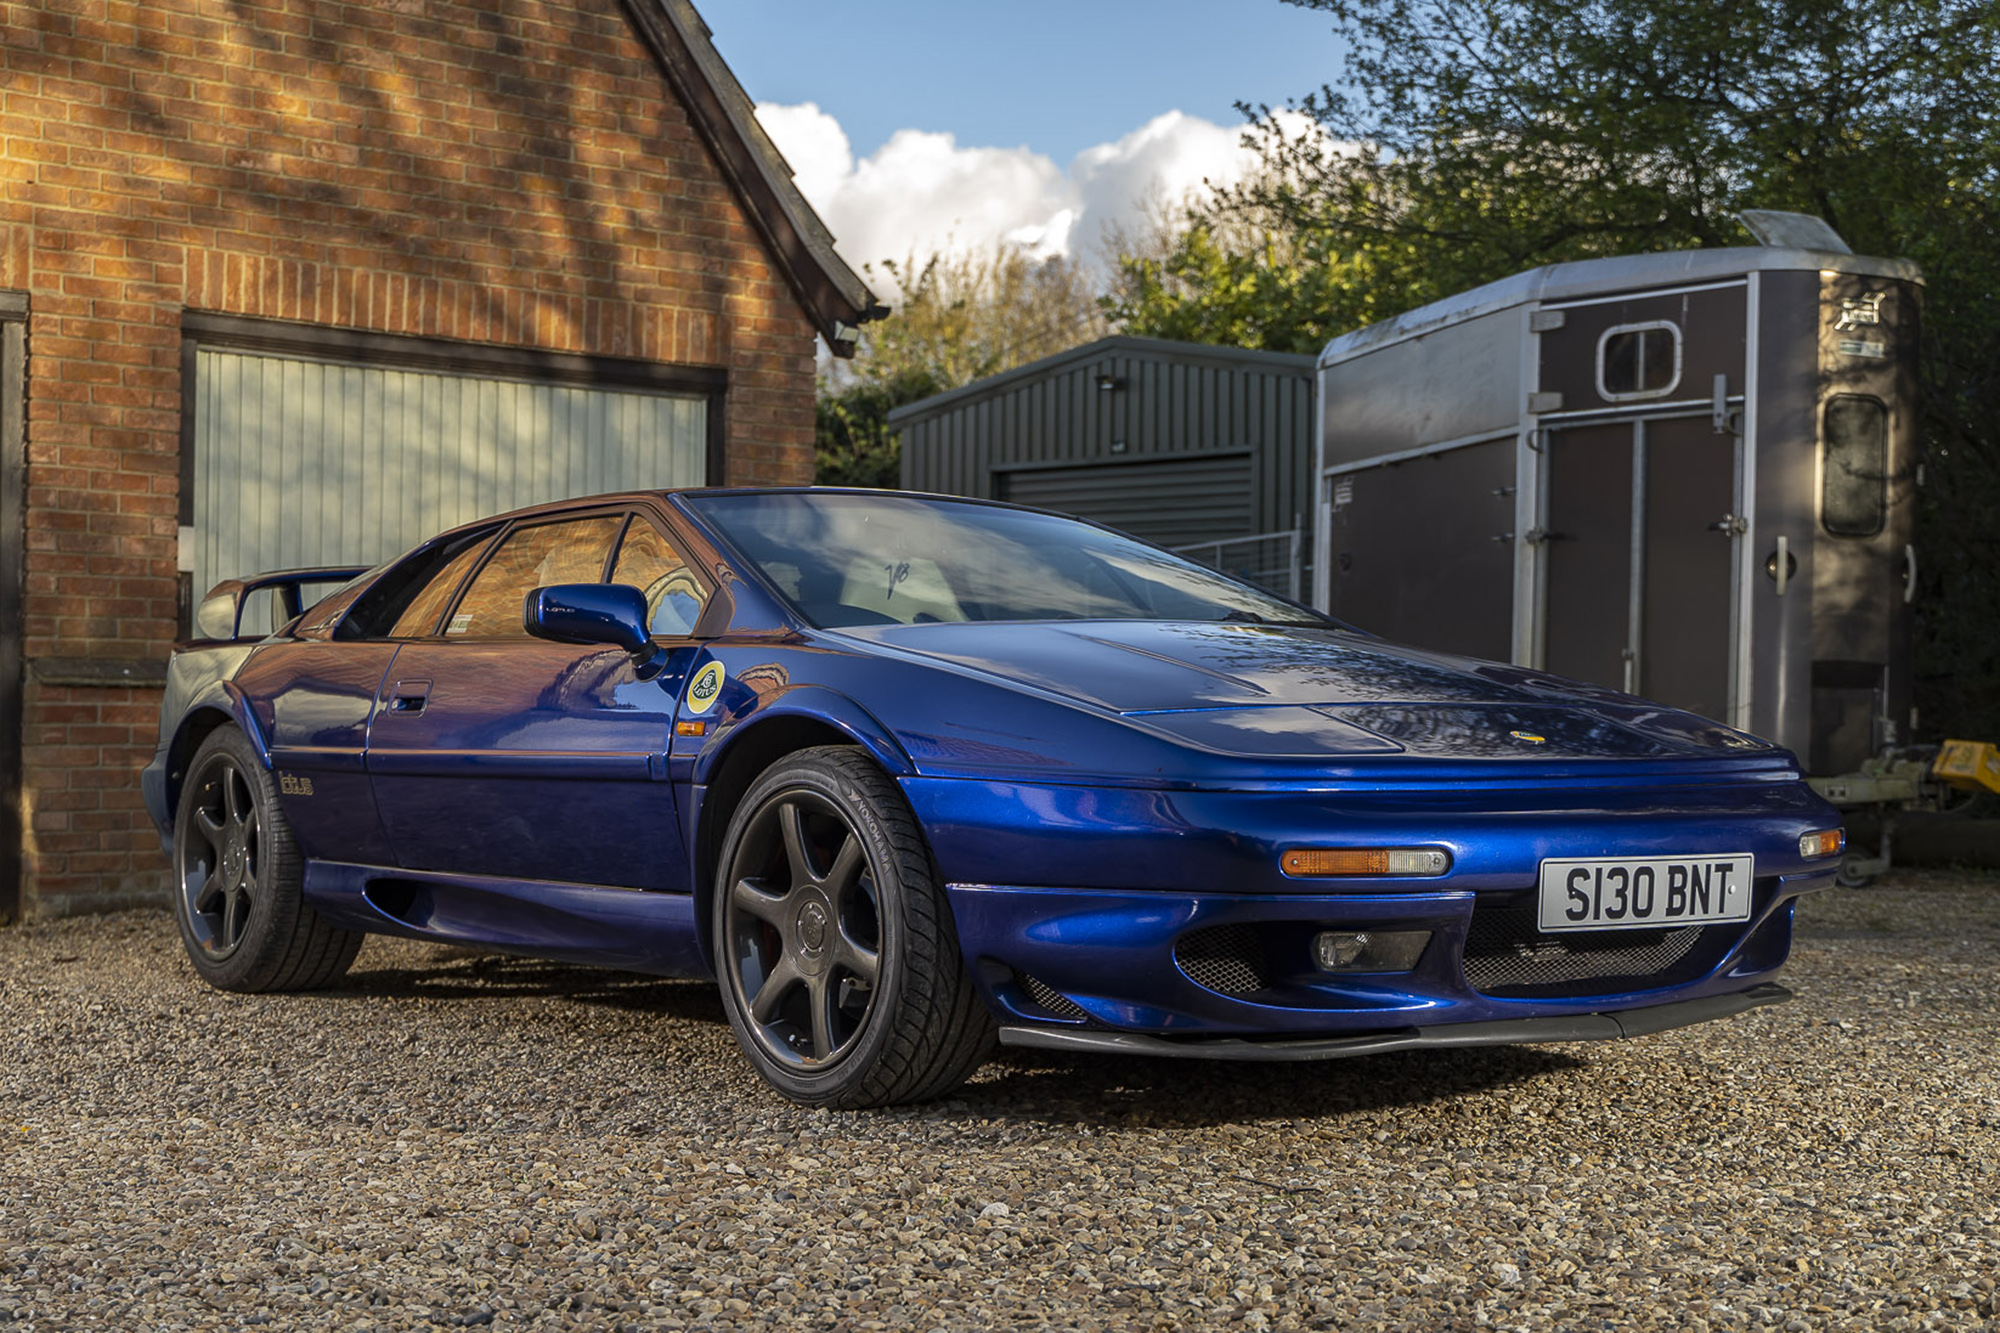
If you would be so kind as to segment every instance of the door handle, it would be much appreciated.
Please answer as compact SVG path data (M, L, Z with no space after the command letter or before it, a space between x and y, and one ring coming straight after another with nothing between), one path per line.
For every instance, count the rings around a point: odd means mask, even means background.
M426 705L432 682L426 680L397 682L390 692L388 703L388 712L408 715L420 714Z

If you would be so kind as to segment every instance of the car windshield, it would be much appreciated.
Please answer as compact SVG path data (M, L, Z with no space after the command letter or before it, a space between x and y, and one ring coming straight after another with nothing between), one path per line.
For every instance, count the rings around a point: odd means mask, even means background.
M687 502L811 622L826 628L943 622L1096 619L1332 624L1304 607L1116 532L1047 513L932 498L829 492L779 492L759 494L689 496Z

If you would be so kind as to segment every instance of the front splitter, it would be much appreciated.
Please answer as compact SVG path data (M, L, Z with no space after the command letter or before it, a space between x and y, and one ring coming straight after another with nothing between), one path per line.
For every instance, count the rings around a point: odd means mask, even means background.
M1649 1034L1725 1017L1794 998L1786 987L1766 983L1742 992L1611 1012L1450 1024L1429 1028L1404 1028L1345 1037L1303 1039L1169 1038L1150 1035L1048 1027L1002 1026L998 1036L1003 1045L1054 1050L1175 1058L1283 1062L1328 1060L1399 1050L1618 1039Z

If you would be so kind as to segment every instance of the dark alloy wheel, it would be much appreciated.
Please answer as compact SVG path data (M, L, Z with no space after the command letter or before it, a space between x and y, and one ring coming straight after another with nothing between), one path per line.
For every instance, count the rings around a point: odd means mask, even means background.
M173 858L176 914L191 961L204 979L222 989L241 991L303 990L328 985L347 971L365 936L326 925L302 899L302 859L277 797L276 785L241 730L226 725L208 736L191 761L176 813Z
M960 958L949 909L915 820L894 784L859 751L827 747L790 756L763 775L740 803L727 838L715 898L715 939L725 1004L740 1042L762 1074L785 1094L802 1102L850 1107L883 1105L941 1095L969 1077L991 1045L993 1026Z
M247 775L230 753L217 751L186 789L188 836L175 848L183 910L192 942L210 961L219 963L231 957L241 946L255 899L260 896L257 882L262 860L260 812Z

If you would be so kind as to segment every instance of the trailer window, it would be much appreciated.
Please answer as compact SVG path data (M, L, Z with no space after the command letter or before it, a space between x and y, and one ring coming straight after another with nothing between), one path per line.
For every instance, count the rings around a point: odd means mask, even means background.
M1681 378L1681 337L1678 327L1664 320L1645 323L1616 326L1607 330L1599 339L1597 369L1599 394L1609 402L1663 396L1675 390Z
M1885 524L1887 508L1887 405L1873 397L1841 394L1828 400L1824 412L1821 524L1831 536L1868 537L1881 532Z

